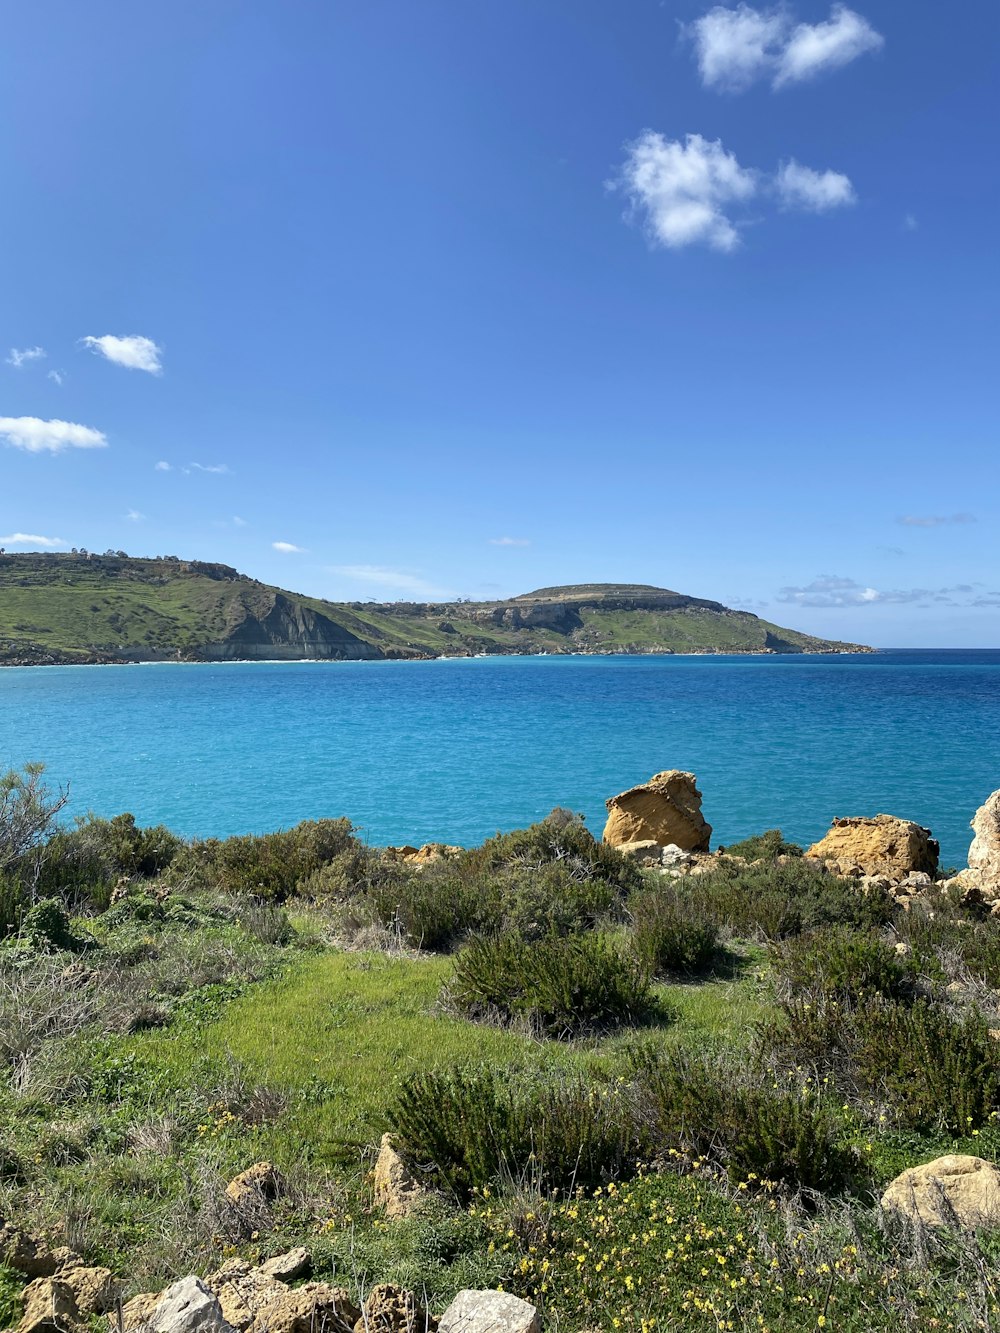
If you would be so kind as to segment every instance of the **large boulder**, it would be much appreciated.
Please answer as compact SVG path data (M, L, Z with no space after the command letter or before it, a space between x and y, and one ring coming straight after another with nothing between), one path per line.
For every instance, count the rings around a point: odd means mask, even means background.
M931 837L929 830L909 821L885 814L879 814L874 817L836 818L824 838L806 850L806 857L825 862L838 873L859 876L885 876L894 881L901 880L913 872L924 872L931 876L937 872L939 843Z
M494 1290L476 1290L466 1289L459 1292L440 1319L437 1333L541 1333L541 1318L535 1306L515 1296Z
M881 1200L883 1209L935 1227L956 1225L967 1230L1000 1224L1000 1173L994 1165L978 1157L963 1155L946 1155L920 1166L904 1171L890 1183Z
M701 814L702 795L698 790L694 774L677 770L668 770L656 774L648 781L607 800L608 818L603 835L604 841L616 847L643 841L663 846L672 844L687 852L708 852L712 829Z
M969 870L963 877L988 897L1000 896L1000 790L993 793L977 811L971 823L974 834L968 857Z

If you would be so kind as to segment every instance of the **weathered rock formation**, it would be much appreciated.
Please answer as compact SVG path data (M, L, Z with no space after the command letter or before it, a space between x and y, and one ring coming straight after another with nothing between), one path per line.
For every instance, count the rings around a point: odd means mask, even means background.
M383 1209L387 1218L392 1219L408 1216L424 1196L425 1192L396 1148L394 1137L387 1132L382 1137L373 1175L374 1202Z
M994 1165L978 1157L962 1155L946 1155L920 1166L904 1171L891 1182L881 1199L883 1209L932 1226L958 1226L964 1229L974 1229L980 1226L996 1226L1000 1221L1000 1173Z
M1000 790L993 793L977 811L971 822L974 836L969 853L967 879L986 896L993 897L1000 895Z
M806 857L825 862L829 868L842 875L865 876L884 876L892 880L901 880L913 872L923 872L933 877L937 870L939 846L928 830L910 821L884 814L873 817L836 818L824 838L806 850Z
M541 1333L541 1318L535 1306L515 1296L499 1291L479 1291L466 1289L459 1292L440 1320L437 1333Z
M697 789L695 774L676 770L668 770L656 774L647 782L611 798L606 803L609 814L603 835L604 841L616 847L637 842L652 842L662 846L673 844L684 851L708 852L712 829L701 814L702 795Z

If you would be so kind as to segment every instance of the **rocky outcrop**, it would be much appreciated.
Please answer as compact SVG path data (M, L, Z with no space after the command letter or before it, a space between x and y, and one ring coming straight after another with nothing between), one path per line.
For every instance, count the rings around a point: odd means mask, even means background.
M884 814L873 817L836 818L824 838L806 850L806 857L823 862L837 873L856 877L869 876L883 876L895 881L902 880L914 872L923 872L933 877L937 870L939 846L928 830L911 821Z
M238 1207L261 1201L272 1202L278 1197L282 1187L281 1177L275 1166L270 1161L261 1161L253 1165L233 1178L226 1187L226 1198Z
M431 1318L422 1307L413 1292L396 1284L385 1283L373 1286L365 1301L363 1317L355 1327L355 1333L373 1333L436 1333L437 1321Z
M276 1283L271 1299L259 1306L252 1323L248 1326L248 1333L351 1333L361 1317L361 1311L354 1305L345 1289L324 1283L309 1283L294 1289Z
M1000 1221L1000 1173L994 1165L978 1157L962 1155L946 1155L926 1164L904 1171L891 1182L882 1197L881 1203L884 1210L933 1227L954 1226L970 1230L982 1226L996 1226Z
M417 868L427 864L452 859L465 849L459 846L440 843L426 843L418 848L408 844L399 846L386 846L382 851L389 860L399 861Z
M439 1321L437 1333L541 1333L541 1319L536 1306L515 1296L495 1290L484 1291L465 1289L458 1293Z
M647 782L611 798L606 803L609 814L603 836L605 842L615 846L640 842L652 842L661 846L674 845L687 852L708 852L712 829L701 814L702 795L697 789L695 774L677 770L668 770L656 774Z
M262 614L245 607L245 615L222 640L204 646L199 655L213 659L251 659L255 658L299 660L311 658L349 660L379 658L385 655L380 650L321 613L278 591L268 611Z
M394 1219L409 1216L424 1196L425 1192L396 1148L394 1137L387 1133L382 1136L380 1147L373 1174L374 1203L382 1208L387 1218Z
M976 887L985 897L994 898L1000 895L1000 790L993 793L977 811L971 823L974 834L968 857L968 871L963 873L963 880L969 880L969 887Z

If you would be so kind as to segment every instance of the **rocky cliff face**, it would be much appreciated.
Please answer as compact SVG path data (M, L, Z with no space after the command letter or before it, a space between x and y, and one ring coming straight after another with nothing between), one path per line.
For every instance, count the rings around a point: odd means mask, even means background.
M293 601L282 593L276 593L269 609L263 615L246 608L246 614L222 640L204 645L199 655L208 660L275 659L299 660L308 659L369 660L384 657L383 652L320 613Z

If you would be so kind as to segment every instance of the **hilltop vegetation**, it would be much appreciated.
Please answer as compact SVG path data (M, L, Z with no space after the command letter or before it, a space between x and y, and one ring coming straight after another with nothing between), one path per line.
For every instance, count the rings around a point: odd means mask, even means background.
M0 664L148 660L217 660L259 658L385 659L520 653L820 652L867 651L864 647L818 639L707 600L643 585L578 585L546 589L499 602L410 603L334 603L282 590L244 576L228 565L168 558L143 559L112 552L70 554L0 554Z

